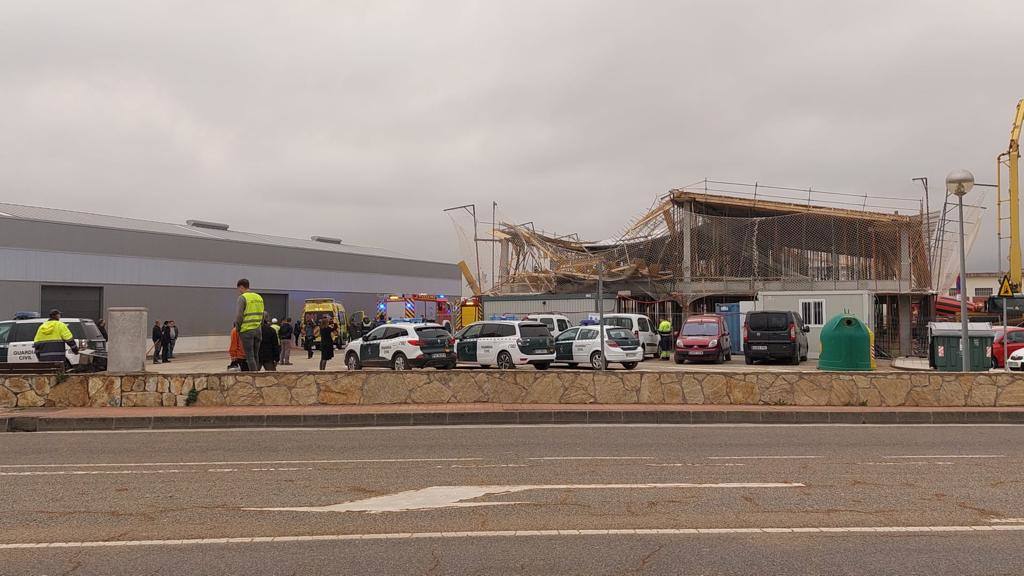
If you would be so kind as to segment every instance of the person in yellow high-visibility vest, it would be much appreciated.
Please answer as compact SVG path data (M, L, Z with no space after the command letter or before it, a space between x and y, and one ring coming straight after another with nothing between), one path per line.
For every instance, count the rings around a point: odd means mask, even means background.
M251 284L247 278L239 279L236 285L240 294L237 307L234 325L238 330L246 357L246 362L250 371L255 372L259 365L258 358L262 337L261 327L265 313L263 298L258 294L249 290Z
M664 319L659 323L658 332L660 336L659 341L660 356L661 360L667 360L670 358L673 345L672 338L672 333L673 327L671 321Z
M59 310L54 309L49 312L49 319L38 328L34 338L33 346L37 357L40 362L62 362L66 361L65 346L70 347L73 353L78 354L78 346L68 326L60 320L61 314Z

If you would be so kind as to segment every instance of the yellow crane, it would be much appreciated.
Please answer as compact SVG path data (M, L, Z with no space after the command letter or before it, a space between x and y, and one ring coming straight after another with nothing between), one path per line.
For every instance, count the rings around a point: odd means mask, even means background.
M1019 197L1019 178L1018 167L1020 154L1019 149L1019 141L1022 124L1024 120L1024 98L1018 102L1010 136L1010 142L1007 150L997 156L997 186L998 194L997 211L999 221L997 227L1001 242L1002 236L1002 203L1009 203L1009 280L1015 291L1020 290L1022 278L1022 266L1020 232ZM1001 194L1001 178L1003 165L1008 168L1008 197L1005 201Z

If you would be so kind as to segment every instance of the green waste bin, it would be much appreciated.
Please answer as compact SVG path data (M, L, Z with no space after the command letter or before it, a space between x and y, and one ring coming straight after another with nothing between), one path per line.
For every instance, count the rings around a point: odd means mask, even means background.
M852 314L844 313L835 316L822 327L820 337L821 349L818 362L818 369L829 371L870 371L875 369L875 360L873 352L874 336L866 324Z
M960 323L952 322L931 322L929 326L930 341L929 352L929 365L939 371L958 372L963 370L960 342L962 333L962 327ZM992 346L995 334L989 323L969 323L968 329L969 371L974 372L989 371L992 367Z

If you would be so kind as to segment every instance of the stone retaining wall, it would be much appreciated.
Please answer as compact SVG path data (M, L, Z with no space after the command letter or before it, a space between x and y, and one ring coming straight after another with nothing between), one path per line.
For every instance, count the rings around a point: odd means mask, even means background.
M43 376L0 376L0 407L24 407L183 406L189 391L196 386L199 406L356 405L419 403L613 404L723 404L827 406L981 406L1024 406L1024 375L888 372L847 374L812 372L611 372L469 371L425 371L398 372L361 372L158 375L154 374Z

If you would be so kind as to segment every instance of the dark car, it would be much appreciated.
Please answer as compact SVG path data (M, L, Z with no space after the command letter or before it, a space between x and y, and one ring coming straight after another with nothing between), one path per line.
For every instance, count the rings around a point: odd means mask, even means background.
M811 330L804 323L799 314L791 311L756 311L748 313L743 330L745 362L749 365L758 360L787 360L795 366L807 359L808 349L807 333Z
M675 344L675 362L682 365L686 360L695 361L712 361L716 363L721 363L731 359L731 342L728 330L722 317L714 314L690 317L684 323Z

